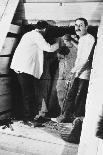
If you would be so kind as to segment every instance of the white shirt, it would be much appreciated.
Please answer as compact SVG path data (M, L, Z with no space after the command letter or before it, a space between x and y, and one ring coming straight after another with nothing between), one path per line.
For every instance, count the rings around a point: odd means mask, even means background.
M78 72L80 72L84 65L88 60L88 58L92 49L93 45L95 41L94 37L90 34L87 34L83 36L79 39L79 41L77 55L76 61L75 63L75 67L73 68L73 72L77 73L76 74L76 76L78 76ZM79 76L80 79L85 79L89 80L91 71L91 69L85 68L85 69Z
M41 76L43 72L43 51L52 52L56 51L58 48L58 43L53 44L55 45L50 45L50 44L46 42L42 35L41 35L37 29L33 30L32 31L25 34L23 36L18 46L15 51L11 64L10 68L14 70L15 71L23 72L34 76L35 77L39 79Z

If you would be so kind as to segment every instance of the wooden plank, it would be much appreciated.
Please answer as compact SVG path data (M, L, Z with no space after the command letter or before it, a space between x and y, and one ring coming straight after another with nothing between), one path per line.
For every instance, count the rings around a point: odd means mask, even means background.
M21 27L19 25L11 24L9 32L16 34L19 34L21 31Z
M1 19L4 12L7 4L8 2L8 0L0 0L0 19Z
M5 42L0 53L0 55L8 55L14 52L13 50L14 50L17 44L18 40L18 38L11 37L7 37L5 40ZM0 63L1 65L1 61Z
M52 2L58 3L62 2L71 3L84 2L102 2L103 0L24 0L24 3L36 3L34 2L39 3L44 3L42 2L47 3L47 2L50 3L54 3Z
M11 60L10 56L6 57L0 57L0 72L1 76L3 74L8 74L9 72L9 68L10 58Z
M22 1L24 0L20 0L20 3L19 3L14 15L12 23L13 22L14 23L18 23L19 21L19 25L22 25L22 21L21 14L23 13L25 19L25 12L24 7L24 3ZM18 13L19 11L19 16L17 15Z
M11 94L7 94L5 95L1 95L0 98L0 112L6 111L10 109L11 109L12 105L12 98Z
M11 93L11 78L9 77L0 77L0 96L6 94Z
M77 18L82 16L82 17L86 18L86 19L91 21L92 20L100 20L101 14L102 14L103 6L103 2L99 3L101 2L82 3L76 3L74 6L74 3L65 3L61 6L57 3L28 3L24 3L25 14L25 18L23 12L17 12L18 17L21 13L21 18L24 18L28 20L38 19L51 20L75 20ZM54 13L55 12L57 13Z
M0 44L0 52L1 50L3 45L7 34L9 30L11 23L12 20L16 9L19 2L19 0L14 0L16 1L12 0L8 0L8 3L2 16L0 23L0 37L1 35Z
M13 49L14 50L17 44L19 36L21 31L21 27L17 25L11 24L9 32L6 38L3 46L0 53L0 57L2 55L8 55L12 53L13 51L14 53Z

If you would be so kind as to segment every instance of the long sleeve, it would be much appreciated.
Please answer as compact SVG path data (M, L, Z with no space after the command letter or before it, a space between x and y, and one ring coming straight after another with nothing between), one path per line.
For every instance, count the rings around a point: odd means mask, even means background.
M72 70L73 74L74 72L77 74L78 74L84 66L88 60L88 58L92 49L93 45L95 41L93 37L90 35L88 36L86 37L88 38L82 38L79 43L78 50L77 58L75 64L75 66Z
M48 43L46 41L41 34L37 33L35 42L36 42L40 49L44 51L51 52L52 52L56 51L59 47L59 43L54 43L56 44L51 45Z

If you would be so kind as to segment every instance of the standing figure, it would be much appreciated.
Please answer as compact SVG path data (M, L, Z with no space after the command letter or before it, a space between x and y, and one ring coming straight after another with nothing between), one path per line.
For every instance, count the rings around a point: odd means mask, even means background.
M62 38L64 46L60 46L62 47L58 50L59 52L57 54L59 61L59 76L57 82L57 87L56 85L57 91L57 92L60 108L61 106L61 112L62 114L65 105L64 105L65 103L64 102L66 95L66 94L69 93L69 89L68 88L68 92L67 91L67 84L70 78L71 69L74 67L75 62L77 55L77 50L75 46L74 47L74 42L72 40L71 36L69 34L65 34ZM60 116L58 121L60 121L60 118L63 118L61 117Z
M88 89L89 81L91 70L91 66L89 65L89 61L88 59L94 44L95 40L93 36L87 32L88 24L87 20L83 18L79 18L75 20L75 31L78 36L79 36L79 40L78 47L77 56L74 67L72 68L71 73L76 76L75 77L73 84L69 92L66 107L65 112L64 116L65 114L64 120L63 118L62 122L73 122L73 119L79 117L84 117L85 115L85 106Z
M43 36L44 36L45 32L48 27L48 23L45 21L38 21L36 27L36 29L26 33L26 34L23 35L19 44L16 49L10 66L17 74L18 80L20 84L22 96L22 104L23 102L22 109L22 118L24 123L28 125L32 125L32 121L35 115L34 112L35 98L34 94L34 90L36 83L35 84L36 80L34 79L40 79L41 76L43 72L43 61L44 63L43 56L43 51L52 52L56 51L57 50L59 46L58 43L53 43L55 44L51 45L48 43L46 41Z

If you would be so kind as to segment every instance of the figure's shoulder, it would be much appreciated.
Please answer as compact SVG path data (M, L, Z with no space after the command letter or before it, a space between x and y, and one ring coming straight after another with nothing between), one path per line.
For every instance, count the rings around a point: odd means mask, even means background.
M39 33L39 31L35 29L36 30L33 30L27 33L29 34L27 34L29 37L30 38L33 40L35 39L36 40L40 40L44 37L40 34L42 33Z
M96 41L95 40L94 36L88 33L86 36L88 40L92 41Z
M23 36L23 37L27 37L32 35L33 33L33 29L32 31L26 32Z

